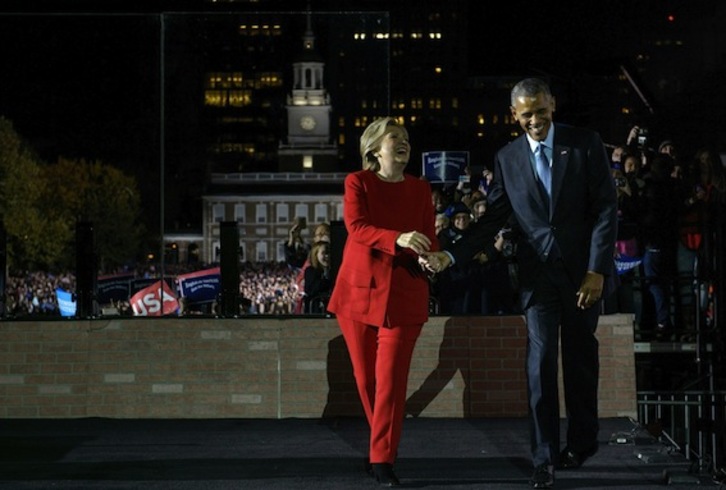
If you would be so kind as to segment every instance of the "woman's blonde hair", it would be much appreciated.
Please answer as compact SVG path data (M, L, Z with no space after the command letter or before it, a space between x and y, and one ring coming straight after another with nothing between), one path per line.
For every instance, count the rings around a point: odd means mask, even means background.
M330 243L326 241L316 241L312 246L310 252L309 258L311 266L317 269L322 269L324 266L320 262L318 256L318 251L322 248L330 248Z
M380 167L377 157L373 153L380 148L382 140L386 133L389 126L397 126L402 127L394 117L384 117L375 120L366 128L360 138L360 151L362 159L362 165L364 170L378 171Z

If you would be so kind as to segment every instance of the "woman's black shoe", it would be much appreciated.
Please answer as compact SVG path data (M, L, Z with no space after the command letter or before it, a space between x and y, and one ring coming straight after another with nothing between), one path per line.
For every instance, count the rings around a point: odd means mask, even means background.
M373 474L376 479L380 485L390 487L397 487L401 485L397 477L393 471L393 466L389 463L373 463L372 468Z
M363 462L363 468L366 473L371 476L374 476L372 464L370 462L370 458L366 457Z

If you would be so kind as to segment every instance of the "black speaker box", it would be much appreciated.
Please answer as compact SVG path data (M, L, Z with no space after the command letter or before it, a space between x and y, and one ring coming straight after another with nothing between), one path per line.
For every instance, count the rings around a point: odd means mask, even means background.
M88 318L95 315L96 284L97 282L95 240L94 227L92 222L84 221L79 221L76 225L76 318Z
M239 315L239 301L240 297L239 286L240 279L239 266L239 233L236 221L225 221L220 223L220 260L221 278L220 311L221 315L225 317L235 317Z
M342 261L344 247L347 239L347 231L344 222L340 220L330 222L331 240L330 253L331 267L330 271L331 275L331 279L334 283L336 277Z

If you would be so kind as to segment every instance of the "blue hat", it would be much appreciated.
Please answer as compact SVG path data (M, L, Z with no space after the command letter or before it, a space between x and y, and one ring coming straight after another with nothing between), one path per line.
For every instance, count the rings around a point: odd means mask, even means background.
M467 206L462 202L458 201L448 206L444 213L447 217L452 218L457 214L463 213L468 214L472 213L468 206Z

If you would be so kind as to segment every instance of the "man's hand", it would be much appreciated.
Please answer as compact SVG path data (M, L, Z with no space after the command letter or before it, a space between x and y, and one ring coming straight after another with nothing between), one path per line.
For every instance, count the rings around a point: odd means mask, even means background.
M430 252L422 254L423 264L427 270L436 273L440 272L446 269L451 263L451 259L449 255L443 252Z
M604 275L592 271L588 271L585 276L577 293L577 307L584 309L591 307L594 304L601 299L603 290L604 280Z

